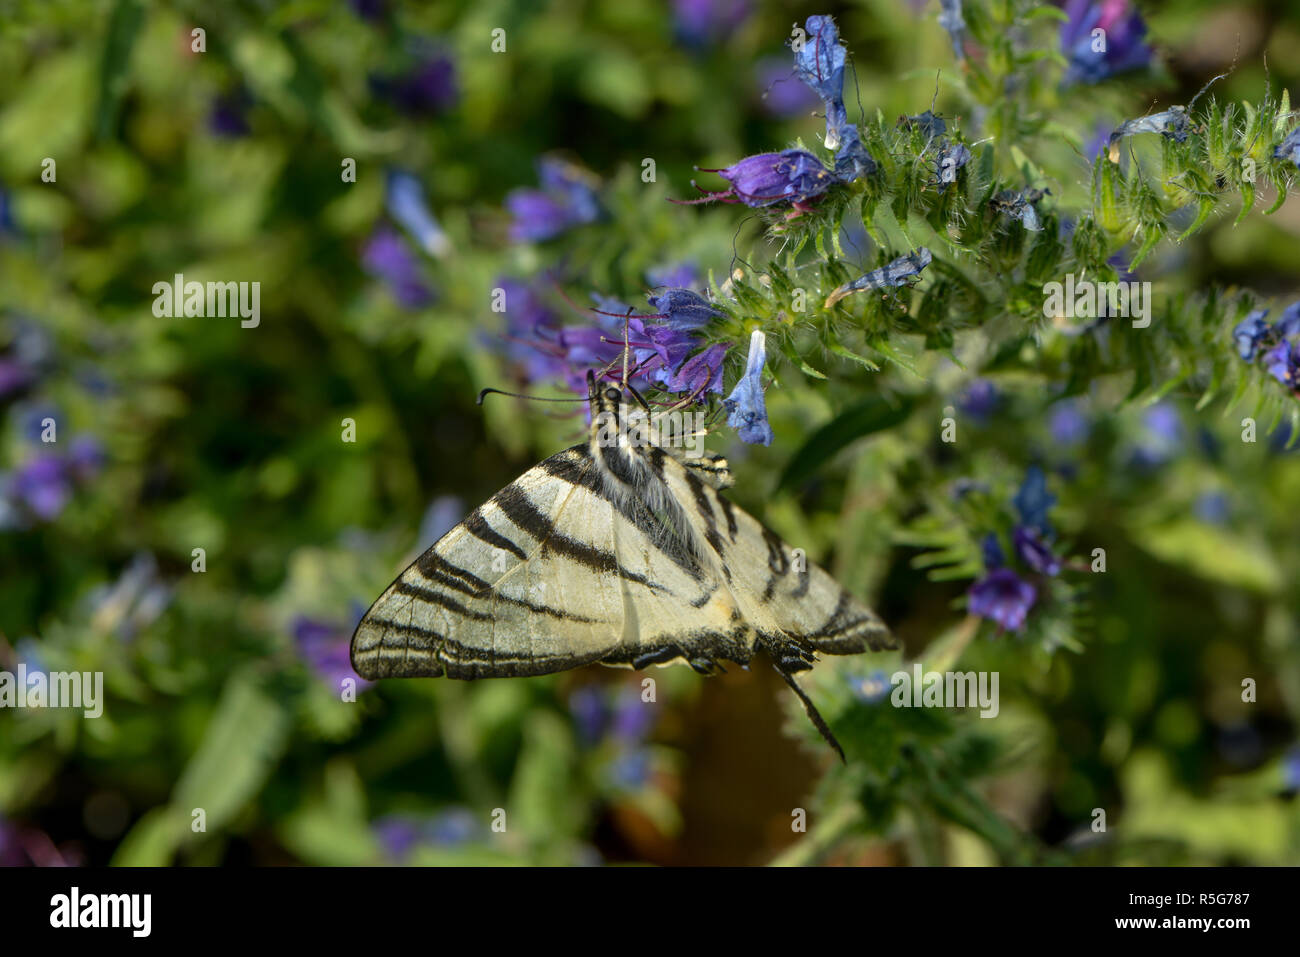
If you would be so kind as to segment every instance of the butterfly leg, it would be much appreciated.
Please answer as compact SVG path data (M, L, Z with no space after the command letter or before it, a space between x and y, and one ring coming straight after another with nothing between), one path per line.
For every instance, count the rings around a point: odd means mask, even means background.
M811 700L795 679L794 674L810 669L816 658L814 649L806 642L793 640L786 635L779 638L762 641L764 648L773 661L774 668L801 701L809 718L822 736L838 754L842 762L848 764L843 749Z

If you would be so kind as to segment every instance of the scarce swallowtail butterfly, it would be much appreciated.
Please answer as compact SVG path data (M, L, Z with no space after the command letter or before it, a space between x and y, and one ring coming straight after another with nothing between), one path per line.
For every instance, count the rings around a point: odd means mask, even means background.
M358 624L350 645L353 668L366 679L443 676L460 679L541 675L593 663L642 669L652 664L686 663L702 675L719 673L725 660L746 666L760 648L802 702L812 722L843 759L843 750L794 675L811 667L819 653L842 655L896 647L883 622L832 578L719 493L733 483L722 456L689 457L647 427L649 408L636 392L602 384L588 372L591 429L588 441L553 455L497 493L415 560L377 599Z

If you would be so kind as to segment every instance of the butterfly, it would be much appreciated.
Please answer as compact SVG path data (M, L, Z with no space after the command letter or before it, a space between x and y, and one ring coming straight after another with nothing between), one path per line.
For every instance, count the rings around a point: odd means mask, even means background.
M588 372L589 440L553 455L498 492L423 553L385 590L361 619L351 641L352 666L363 678L438 677L469 679L542 675L594 663L639 668L683 662L704 676L720 673L724 661L746 666L760 649L801 701L810 719L843 760L843 750L794 675L811 667L819 653L843 655L896 647L882 620L825 572L720 494L733 480L722 456L688 455L662 431L648 428L650 408L633 388L617 388Z

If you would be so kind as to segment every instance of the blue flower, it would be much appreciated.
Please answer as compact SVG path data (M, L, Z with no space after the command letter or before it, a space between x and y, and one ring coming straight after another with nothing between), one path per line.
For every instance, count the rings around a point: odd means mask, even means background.
M846 51L839 39L838 30L832 17L815 15L807 18L805 25L806 35L800 48L794 51L795 70L800 79L819 96L828 108L828 130L832 121L831 108L836 103L842 120L836 126L842 125L844 110L842 101Z
M414 175L400 169L389 169L386 178L386 206L389 213L411 236L420 248L431 255L439 257L446 255L450 250L450 242L428 206L421 183Z
M657 720L658 712L656 707L642 700L639 686L622 685L616 697L609 729L610 736L624 743L643 741L649 735Z
M1285 159L1300 167L1300 126L1289 133L1275 149L1273 155L1275 159Z
M1282 771L1284 788L1289 791L1300 790L1300 746L1292 748L1284 757L1282 763Z
M1061 568L1060 560L1055 556L1036 530L1025 526L1017 526L1013 532L1013 543L1016 553L1023 563L1033 571L1051 576L1057 575Z
M1033 585L1024 581L1008 568L998 568L973 584L968 593L968 609L970 613L997 623L1002 630L1017 631L1021 630L1036 599L1037 593Z
M750 444L771 445L775 435L768 421L762 382L762 373L766 357L764 332L756 330L752 333L744 372L731 393L722 403L728 412L727 425L737 429L741 440Z
M433 293L422 277L419 263L400 234L385 226L379 226L367 240L362 253L362 263L367 272L385 282L394 298L402 307L414 309L428 305L433 299Z
M420 543L432 543L438 540L455 526L465 515L464 501L454 495L443 495L433 499L422 518L418 534Z
M962 61L965 57L964 47L966 26L962 12L961 0L940 0L941 13L938 18L939 25L948 33L953 46L955 56L958 61Z
M723 314L698 293L686 288L670 288L661 293L647 296L648 301L657 311L657 315L649 318L664 319L666 326L675 331L696 331Z
M1197 518L1209 524L1224 524L1230 516L1231 508L1227 496L1221 491L1201 493L1193 504L1193 512Z
M1142 437L1134 452L1133 463L1142 468L1154 468L1170 460L1178 451L1183 439L1183 426L1177 410L1170 402L1163 401L1148 408L1142 415Z
M607 780L615 789L629 791L640 790L648 784L651 778L652 764L650 753L646 748L637 748L621 752L610 762L606 769Z
M996 533L990 532L981 539L981 550L984 567L988 571L1003 567L1005 563L1005 556L999 539Z
M892 683L889 673L881 669L877 669L864 676L846 675L851 691L859 701L868 704L874 704L887 698L891 692Z
M596 685L583 685L569 695L569 709L573 718L579 741L587 747L595 746L604 736L610 720L610 710L606 694L602 686Z
M1120 73L1145 67L1152 62L1152 51L1144 42L1146 26L1139 13L1125 0L1067 0L1064 9L1068 18L1061 26L1060 40L1062 51L1070 62L1063 81L1067 84L1076 82L1095 83ZM1096 29L1104 32L1095 38L1093 33Z
M1251 311L1233 330L1233 337L1237 345L1240 357L1246 361L1253 361L1260 343L1271 333L1272 327L1264 318L1270 310L1264 309Z
M861 142L857 127L852 124L844 124L839 131L839 143L834 170L835 177L839 182L847 183L873 173L879 168Z
M1013 500L1021 520L1021 525L1036 530L1043 535L1050 535L1050 528L1047 513L1056 502L1056 498L1047 490L1046 477L1042 469L1037 466L1032 466L1027 469L1025 478Z

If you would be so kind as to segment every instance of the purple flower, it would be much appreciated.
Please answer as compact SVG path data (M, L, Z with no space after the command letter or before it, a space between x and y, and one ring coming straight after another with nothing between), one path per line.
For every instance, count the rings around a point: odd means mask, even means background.
M99 473L106 461L106 455L102 444L95 436L85 435L73 436L69 446L66 462L72 476L78 483L87 483L93 480Z
M1270 335L1273 327L1264 319L1268 314L1269 310L1265 309L1251 311L1233 330L1233 337L1237 345L1240 357L1246 361L1253 361L1259 346L1264 339Z
M355 680L358 691L370 687L370 682L358 676L352 668L350 657L350 640L356 624L362 616L364 609L354 606L354 618L351 626L334 621L314 619L299 615L294 618L291 627L298 653L310 668L332 689L339 690L345 678Z
M655 267L647 270L646 277L648 284L655 289L664 287L689 289L701 283L699 272L695 264L691 262L682 262L674 264Z
M1053 440L1060 445L1067 447L1078 445L1086 439L1090 430L1089 422L1078 402L1073 400L1067 400L1056 404L1049 415L1048 422L1048 430Z
M1117 74L1149 65L1152 59L1152 51L1144 42L1146 26L1139 13L1125 0L1067 0L1063 8L1068 18L1061 26L1060 38L1062 51L1070 62L1064 80L1066 84L1078 82L1096 83ZM1104 32L1094 36L1096 29Z
M785 58L764 60L757 69L757 84L761 92L764 107L772 115L783 118L809 114L817 108L820 102L814 91L791 75L790 68Z
M388 858L397 861L404 861L420 842L422 835L421 823L416 818L406 815L388 815L376 821L372 826L372 830Z
M543 157L538 163L538 173L542 190L523 188L512 190L506 197L505 204L512 217L509 236L516 242L540 242L556 237L572 227L596 221L601 216L601 208L592 177L588 172L575 165L553 157Z
M987 420L996 409L999 397L996 387L987 379L977 379L970 383L963 395L959 398L958 403L962 410L978 420Z
M217 136L225 138L240 138L247 135L251 130L245 115L252 104L252 98L245 89L239 88L216 97L209 115L209 129Z
M0 188L0 236L7 235L17 235L18 231L12 213L12 204L9 193Z
M1039 466L1032 466L1027 469L1025 478L1013 500L1021 519L1021 524L1027 528L1034 529L1045 535L1051 533L1047 513L1057 500L1047 489L1045 474Z
M747 443L769 446L775 437L768 420L762 384L762 373L765 362L765 337L762 331L756 330L752 333L744 372L731 393L722 403L728 412L727 425L737 429L740 439Z
M415 176L403 170L389 169L386 178L386 205L389 213L411 236L420 248L431 255L441 257L450 252L450 241L436 220L427 203L421 183Z
M33 383L36 377L35 371L13 356L0 356L0 399L21 391Z
M1231 510L1229 500L1222 491L1201 493L1193 504L1193 512L1199 520L1211 524L1224 524L1230 516Z
M752 11L748 0L673 0L675 34L682 43L693 48L701 48L732 34L749 16Z
M372 22L380 20L387 15L387 0L349 0L350 5L358 18Z
M400 111L413 116L433 116L452 107L458 98L455 64L447 52L423 42L414 64L405 74L371 77L371 87L377 95L393 104Z
M667 391L675 393L684 393L698 397L702 402L704 392L722 393L722 383L723 360L731 345L724 343L713 343L702 351L688 358L668 380L666 384Z
M846 50L839 40L838 29L830 16L810 16L805 23L806 36L799 48L794 50L795 71L801 80L821 98L826 110L827 143L832 149L839 140L839 131L846 125L847 117L843 101L843 85L846 60Z
M839 130L838 141L839 145L834 170L835 177L839 182L847 183L873 173L877 170L877 165L861 142L857 127L853 124L845 124Z
M1035 529L1017 525L1013 532L1013 546L1018 556L1024 564L1032 570L1039 573L1054 576L1060 572L1061 566L1060 560L1054 556L1050 548Z
M433 293L422 277L419 264L402 236L387 226L379 226L365 244L362 255L362 263L367 272L385 282L394 298L402 307L416 309L428 305L433 299Z
M419 542L424 543L432 543L438 540L455 526L465 514L464 502L456 496L445 495L434 498L422 519L419 532Z
M604 689L597 685L584 685L575 690L569 697L569 709L573 718L579 741L587 747L593 746L603 738L610 720L610 710Z
M1293 390L1300 389L1300 344L1284 340L1264 354L1264 363L1266 371L1280 382Z
M1142 437L1134 451L1133 463L1142 468L1155 468L1168 461L1176 454L1183 438L1182 423L1176 408L1170 402L1164 401L1147 408L1142 417Z
M72 493L71 475L65 460L56 454L40 453L9 475L6 494L9 499L38 520L48 522L58 517L70 500Z
M716 171L731 184L731 189L721 194L714 194L718 199L729 195L747 206L758 208L786 202L802 204L826 191L836 181L832 175L815 156L803 150L790 149L777 153L768 153L747 157L729 167Z
M1006 568L998 568L973 584L968 593L968 608L971 614L993 621L1003 630L1018 631L1022 629L1028 613L1035 601L1037 593L1033 585L1020 579L1015 573Z
M0 867L15 867L28 865L30 861L24 849L21 831L17 826L0 815Z
M658 712L655 706L642 700L638 686L623 685L620 690L615 701L609 732L612 737L624 743L638 742L644 740L652 730L657 720Z

